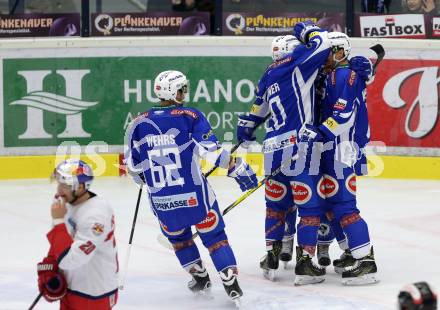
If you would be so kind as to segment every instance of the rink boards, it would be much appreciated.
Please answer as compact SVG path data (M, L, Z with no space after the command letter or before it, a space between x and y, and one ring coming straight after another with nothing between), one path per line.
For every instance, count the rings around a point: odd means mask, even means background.
M31 178L43 178L49 176L57 161L54 154L92 154L91 162L95 165L97 175L110 176L124 174L120 165L126 127L133 118L156 102L152 90L152 84L156 73L173 67L186 73L190 81L189 101L206 115L217 137L223 142L235 141L235 125L239 114L248 111L254 99L253 92L258 79L270 61L269 55L270 37L215 37L199 38L177 37L144 38L81 38L0 40L0 89L0 179ZM440 42L432 40L366 39L352 38L352 55L362 55L375 59L368 47L380 42L385 47L386 57L378 68L376 79L369 87L367 96L372 140L381 147L370 148L370 175L375 177L396 178L440 179L440 127L438 123L439 92ZM257 168L261 165L261 152L247 155ZM264 130L260 129L257 136L261 140ZM60 144L68 149L60 151Z

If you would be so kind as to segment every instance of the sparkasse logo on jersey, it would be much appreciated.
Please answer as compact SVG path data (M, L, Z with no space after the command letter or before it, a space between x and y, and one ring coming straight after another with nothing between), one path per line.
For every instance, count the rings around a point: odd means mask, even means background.
M360 28L362 37L385 37L408 38L425 38L426 36L424 18L422 14L402 14L398 15L389 15L367 16L360 16Z
M152 196L151 200L152 200L154 208L159 211L169 211L174 210L180 208L193 207L197 207L198 205L197 197L195 192L191 192L189 193L181 194L177 195L165 196Z

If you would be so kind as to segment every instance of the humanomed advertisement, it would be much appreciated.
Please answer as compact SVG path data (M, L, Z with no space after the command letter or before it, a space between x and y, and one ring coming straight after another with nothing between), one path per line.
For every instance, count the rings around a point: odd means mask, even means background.
M75 58L19 59L7 59L3 60L4 147L58 146L63 141L75 140L83 146L93 141L103 141L110 145L123 145L125 129L133 117L157 103L153 90L154 79L159 72L171 69L179 70L185 73L190 80L188 100L189 104L203 111L209 120L219 139L223 139L225 132L234 132L238 114L249 110L254 98L254 86L270 60L268 57L123 57L100 57L96 58Z

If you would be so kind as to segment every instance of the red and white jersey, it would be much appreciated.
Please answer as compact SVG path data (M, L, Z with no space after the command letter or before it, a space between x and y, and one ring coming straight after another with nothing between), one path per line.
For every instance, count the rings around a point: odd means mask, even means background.
M113 211L109 204L102 198L91 193L91 198L81 204L73 206L67 205L68 212L65 217L65 223L56 225L48 235L48 239L51 244L51 252L56 255L60 268L64 273L70 291L84 297L98 298L108 296L114 293L118 286L118 263L116 243L114 235L115 224Z

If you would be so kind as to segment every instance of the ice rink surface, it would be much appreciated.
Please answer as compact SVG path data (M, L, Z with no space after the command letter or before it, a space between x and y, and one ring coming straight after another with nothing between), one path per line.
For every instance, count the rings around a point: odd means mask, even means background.
M324 283L309 286L295 287L293 283L293 269L288 270L280 269L277 282L269 282L264 279L258 266L260 258L265 254L264 231L264 191L260 189L232 211L225 218L226 230L238 262L240 283L244 292L242 309L395 309L398 291L403 285L423 280L440 289L440 181L391 180L363 178L357 181L358 199L361 213L369 225L381 282L373 286L355 287L345 287L340 284L340 278L331 268L327 268L327 277ZM36 265L47 253L48 243L45 237L51 226L50 205L56 187L47 180L20 180L16 181L0 181L0 239L2 247L0 258L0 309L27 309L38 293L36 281ZM212 299L195 298L186 287L190 277L181 268L172 252L162 247L157 241L159 228L144 195L142 200L131 253L125 289L120 292L118 305L114 309L234 309L234 305L227 297L207 252L198 241L200 251L210 273L213 284ZM128 240L138 192L138 188L127 178L98 178L92 186L92 190L110 201L116 213L116 232L121 267L124 266ZM216 193L222 209L239 197L241 192L233 179L222 177L211 177L210 182ZM58 304L50 304L41 299L35 309L58 309ZM341 254L336 243L331 246L332 260Z

